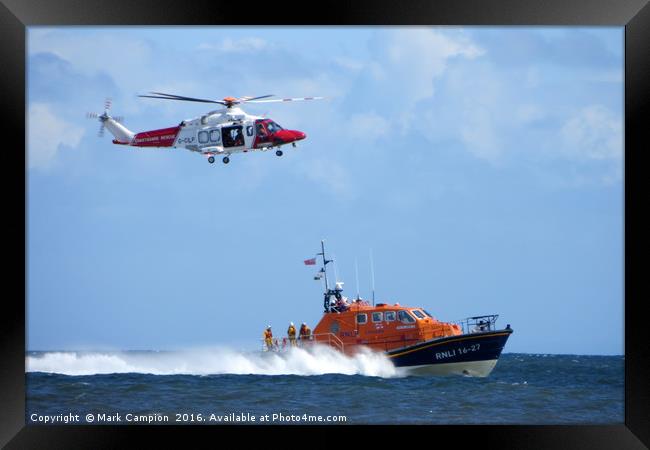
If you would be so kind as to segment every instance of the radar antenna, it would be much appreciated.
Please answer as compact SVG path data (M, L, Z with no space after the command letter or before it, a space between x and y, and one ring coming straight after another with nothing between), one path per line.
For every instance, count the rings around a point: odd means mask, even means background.
M372 304L374 307L375 303L375 282L374 267L374 263L373 258L372 249L370 249L370 259L371 271L372 291Z

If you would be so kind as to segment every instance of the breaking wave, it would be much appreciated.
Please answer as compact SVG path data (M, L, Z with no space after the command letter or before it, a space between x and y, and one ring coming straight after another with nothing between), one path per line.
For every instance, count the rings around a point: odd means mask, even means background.
M334 374L375 376L387 378L399 376L398 371L385 355L365 350L353 356L347 356L331 348L322 346L315 346L308 349L295 348L283 353L242 352L226 348L209 348L164 352L48 352L28 355L26 359L26 372L40 372L70 375L88 375L122 373L137 373L159 375L213 375L217 374L294 375L311 375Z

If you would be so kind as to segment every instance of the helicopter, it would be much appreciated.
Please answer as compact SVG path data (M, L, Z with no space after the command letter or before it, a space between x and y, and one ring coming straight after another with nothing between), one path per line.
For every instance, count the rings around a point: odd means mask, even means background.
M232 154L275 149L275 153L278 157L283 155L282 146L290 144L295 148L297 142L306 139L306 134L301 131L285 129L269 118L246 114L239 105L246 103L268 103L319 100L325 97L310 97L271 99L275 95L266 95L254 97L226 97L221 100L203 99L151 91L148 95L138 95L139 97L170 100L220 104L223 108L207 112L202 116L181 121L177 126L135 133L128 129L122 124L123 118L110 116L111 100L106 98L103 114L88 113L87 118L97 118L101 123L99 133L100 138L106 128L113 136L112 144L141 147L176 148L180 147L204 155L210 164L215 163L215 156L221 156L224 164L228 164Z

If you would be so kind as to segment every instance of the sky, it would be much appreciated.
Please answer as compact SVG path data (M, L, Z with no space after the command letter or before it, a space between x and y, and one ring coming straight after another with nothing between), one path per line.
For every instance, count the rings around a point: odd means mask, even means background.
M482 314L499 314L497 325L514 328L504 352L586 354L624 354L623 223L623 27L29 27L27 37L27 350L164 350L210 345L257 349L266 324L282 335L291 321L315 326L322 314L322 285L312 278L317 269L302 262L318 253L323 238L348 296L356 297L355 261L361 297L372 296L369 254L373 253L376 301L423 307L444 322ZM105 98L112 98L112 113L124 117L125 126L135 132L168 127L211 110L201 104L138 98L151 90L209 99L272 94L282 97L325 96L323 101L245 106L247 112L270 117L284 127L304 131L308 138L279 158L271 152L232 155L230 164L208 164L204 157L183 149L145 149L112 145L110 134L98 138L99 122L85 119L86 112L102 112Z

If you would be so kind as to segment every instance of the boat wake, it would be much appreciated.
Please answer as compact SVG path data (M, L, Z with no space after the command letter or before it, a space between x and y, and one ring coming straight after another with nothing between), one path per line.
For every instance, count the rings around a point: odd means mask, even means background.
M160 375L214 375L218 374L293 375L312 375L335 374L374 376L388 378L400 376L399 372L385 355L376 352L364 351L354 356L347 356L331 348L322 346L315 346L308 349L295 348L283 353L242 352L227 348L205 348L163 352L47 352L31 354L26 357L26 371L52 373L68 375L88 375L122 373L136 373Z

